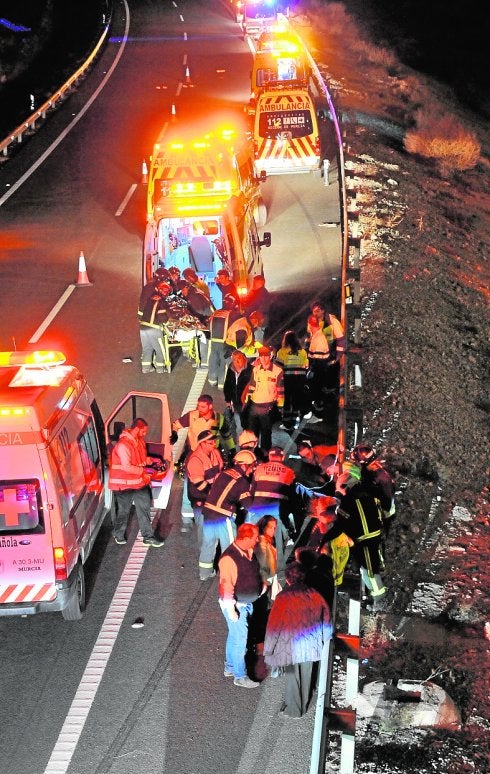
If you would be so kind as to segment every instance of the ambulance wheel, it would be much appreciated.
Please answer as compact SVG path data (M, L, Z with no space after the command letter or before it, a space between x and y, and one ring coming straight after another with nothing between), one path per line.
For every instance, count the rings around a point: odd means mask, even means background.
M82 619L86 604L86 592L84 570L81 562L78 562L76 568L75 592L72 596L67 606L62 610L62 614L65 621L74 621Z
M265 204L263 200L259 200L256 206L255 213L255 218L257 227L262 227L266 224L267 220L267 209Z

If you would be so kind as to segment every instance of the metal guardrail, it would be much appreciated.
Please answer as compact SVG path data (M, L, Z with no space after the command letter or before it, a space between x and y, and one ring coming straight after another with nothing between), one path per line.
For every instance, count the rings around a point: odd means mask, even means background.
M22 143L24 135L33 133L36 129L37 124L44 121L50 111L55 109L57 105L61 100L65 99L67 95L87 73L101 49L106 39L110 25L110 18L106 24L102 33L94 49L86 60L81 66L40 108L33 113L5 138L0 144L0 163L2 158L6 159L13 145Z

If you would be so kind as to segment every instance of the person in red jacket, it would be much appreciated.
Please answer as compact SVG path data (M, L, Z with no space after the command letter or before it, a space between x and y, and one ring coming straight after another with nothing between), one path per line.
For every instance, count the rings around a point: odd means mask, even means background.
M151 512L152 496L150 483L151 477L144 468L156 460L147 456L145 437L148 430L148 423L142 418L136 418L129 429L123 430L111 454L109 478L109 489L114 492L116 508L114 527L114 540L119 545L127 544L126 533L131 507L134 503L139 526L145 546L160 547L164 545L164 541L155 535L152 527Z

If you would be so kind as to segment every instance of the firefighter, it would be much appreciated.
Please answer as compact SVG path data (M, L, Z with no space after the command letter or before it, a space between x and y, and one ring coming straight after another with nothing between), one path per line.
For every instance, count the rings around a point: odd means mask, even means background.
M251 379L247 389L247 404L244 410L246 417L246 427L253 431L260 440L262 448L268 451L272 444L272 426L280 417L280 413L284 404L284 372L280 366L272 362L272 351L269 347L263 346L258 351L258 361L254 366Z
M385 534L387 535L395 514L394 487L393 479L377 457L376 451L369 443L360 443L355 446L350 455L351 459L360 466L361 472L361 481L364 487L375 497L379 500L382 509Z
M172 281L170 273L165 267L159 267L155 272L152 279L143 287L140 297L138 307L138 317L141 317L146 303L151 296L155 294L156 286L161 282L167 282L172 285Z
M222 471L215 479L209 491L204 505L202 509L203 517L203 539L199 559L199 574L202 581L209 579L215 574L214 563L217 544L219 541L222 552L233 542L236 534L236 522L243 523L251 497L251 478L257 462L253 452L246 450L237 453L232 466Z
M254 472L252 493L254 498L248 509L247 521L257 524L262 517L269 514L277 519L276 544L278 565L279 569L284 569L284 551L290 532L293 537L295 530L295 526L291 508L294 502L295 492L295 472L285 464L285 452L280 446L272 446L268 454L268 460L257 465Z
M340 500L340 504L337 510L337 521L329 532L330 541L344 532L355 543L351 548L351 554L359 567L362 581L371 600L372 609L382 609L387 589L380 574L381 566L380 551L381 547L383 524L381 508L378 499L368 492L361 482L361 468L349 462L344 470L338 477L336 481L336 495Z
M227 337L229 327L240 315L233 294L228 294L223 299L223 308L213 312L209 319L209 336L208 381L212 386L217 385L221 390L224 386L226 366L226 360L225 356L226 348L225 342Z
M185 464L187 479L188 496L194 515L194 521L198 530L198 544L200 549L202 542L202 508L212 484L224 467L223 457L216 445L216 436L211 430L203 430L197 435L198 446L187 458ZM181 531L188 531L190 524L183 524Z
M164 373L165 367L164 347L162 333L162 325L169 320L169 312L167 300L171 290L170 284L166 282L158 282L153 293L146 301L143 309L138 311L140 326L140 337L142 349L141 360L142 374L150 373L154 368L157 373Z
M282 367L284 371L285 397L284 414L284 425L280 425L282 429L290 430L299 426L302 416L307 413L305 397L306 385L306 376L308 368L308 356L305 349L301 345L296 333L291 329L284 333L281 346L276 355L276 363ZM308 414L307 419L313 417Z

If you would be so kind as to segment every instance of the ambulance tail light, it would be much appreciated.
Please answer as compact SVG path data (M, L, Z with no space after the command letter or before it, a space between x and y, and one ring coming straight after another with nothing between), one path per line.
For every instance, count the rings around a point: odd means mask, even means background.
M55 579L57 581L63 581L67 579L67 568L66 557L64 548L60 547L55 547L53 551L54 557Z
M248 288L243 286L238 286L237 289L238 295L243 298L245 298L248 294Z
M319 158L321 154L320 143L320 138L317 136L315 139L315 156L316 154Z

